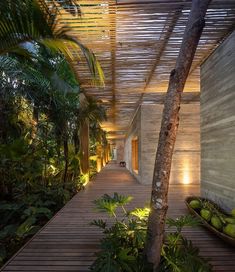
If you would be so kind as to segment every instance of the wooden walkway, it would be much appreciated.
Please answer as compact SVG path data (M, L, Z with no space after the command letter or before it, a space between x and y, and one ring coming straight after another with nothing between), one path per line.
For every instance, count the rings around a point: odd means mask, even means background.
M97 176L93 181L89 183L84 191L78 193L63 209L58 212L54 218L4 266L1 271L65 271L89 271L89 267L95 258L94 253L97 252L101 235L99 230L88 224L94 219L102 218L104 214L98 214L94 209L93 200L98 198L105 193L111 194L117 192L127 195L132 195L134 199L131 206L141 207L149 201L150 187L138 184L128 171L113 164L108 164ZM214 271L225 271L230 272L235 271L235 253L234 249L225 244L216 237L203 228L185 230L186 236L192 240L194 244L200 247L201 254L211 259L211 262L214 266ZM170 187L169 204L169 216L179 216L187 212L183 201L186 196L191 195L199 194L199 187L195 185L175 185Z

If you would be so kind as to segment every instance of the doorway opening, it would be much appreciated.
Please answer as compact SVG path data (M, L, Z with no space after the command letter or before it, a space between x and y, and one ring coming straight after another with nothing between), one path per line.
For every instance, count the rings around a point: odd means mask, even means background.
M135 173L138 174L139 167L138 162L138 138L136 137L132 139L132 168Z

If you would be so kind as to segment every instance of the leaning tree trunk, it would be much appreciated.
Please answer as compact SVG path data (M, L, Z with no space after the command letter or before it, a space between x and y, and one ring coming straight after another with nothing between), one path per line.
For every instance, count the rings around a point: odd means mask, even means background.
M166 214L168 207L168 191L170 172L173 152L179 121L179 113L181 100L181 96L195 53L203 29L205 24L205 17L208 6L211 0L193 0L191 10L179 54L176 64L175 69L171 71L164 107L162 119L157 152L155 162L153 177L151 200L151 210L148 223L147 239L145 248L148 262L154 265L154 271L158 270L161 254L161 250L163 242L163 238Z

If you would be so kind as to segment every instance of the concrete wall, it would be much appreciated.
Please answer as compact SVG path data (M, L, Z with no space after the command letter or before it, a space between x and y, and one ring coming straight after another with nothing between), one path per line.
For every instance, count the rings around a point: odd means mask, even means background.
M201 188L202 194L214 200L228 210L235 207L235 31L207 60L202 66L201 71L201 148L202 152L201 157L201 177L202 183Z
M117 163L119 163L119 162L124 160L124 140L116 140L116 150L117 156L116 160L117 158Z
M175 184L186 183L199 183L200 179L200 106L198 102L183 105L181 108L179 130L175 147L170 182ZM138 113L128 134L125 144L125 160L128 161L128 169L133 172L130 166L131 164L131 141L133 137L137 135L139 138L139 166L140 170L138 174L138 178L141 183L148 184L152 183L152 178L155 158L160 128L163 105L161 104L145 105L144 103L140 108Z

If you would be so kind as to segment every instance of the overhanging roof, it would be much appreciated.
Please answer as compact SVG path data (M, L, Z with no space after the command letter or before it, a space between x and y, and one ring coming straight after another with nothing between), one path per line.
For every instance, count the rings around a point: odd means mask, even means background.
M112 132L111 138L119 138L123 137L134 114L139 105L144 99L151 100L155 93L165 92L168 84L169 74L175 63L181 43L190 8L191 0L116 0L105 1L99 0L79 0L83 18L74 17L63 10L61 22L68 24L72 27L72 34L94 51L103 68L106 80L105 88L101 88L92 86L90 74L83 60L75 64L83 87L87 94L102 100L108 111L108 122L103 124L104 128ZM235 0L213 0L208 10L206 18L206 26L202 35L185 88L185 92L200 92L200 83L199 79L200 65L235 27Z

